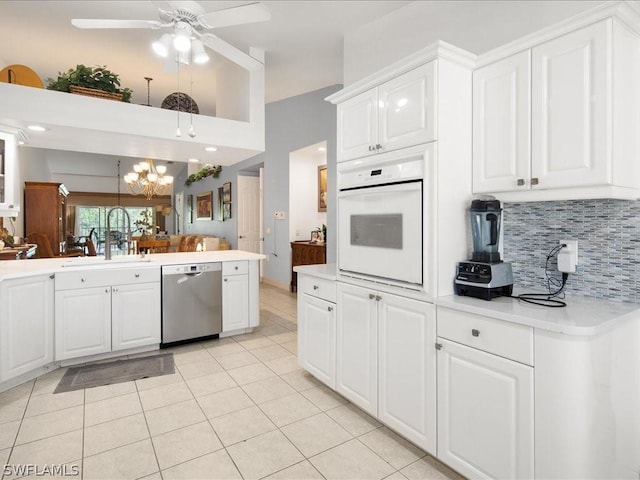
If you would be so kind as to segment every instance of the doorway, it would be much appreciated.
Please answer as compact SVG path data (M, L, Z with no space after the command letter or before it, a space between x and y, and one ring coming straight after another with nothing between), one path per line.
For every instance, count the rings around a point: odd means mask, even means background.
M258 176L238 175L237 180L238 192L237 223L237 241L238 249L245 251L261 254L263 250L262 211L263 194L262 187L262 174L263 170L261 167ZM260 262L260 277L262 277L262 262Z

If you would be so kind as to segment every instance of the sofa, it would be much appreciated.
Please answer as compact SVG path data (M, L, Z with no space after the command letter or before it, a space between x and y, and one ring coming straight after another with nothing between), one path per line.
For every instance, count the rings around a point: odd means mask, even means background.
M198 245L201 245L201 249L204 251L225 250L231 249L230 248L229 244L225 238L208 235L168 235L170 242L168 252L189 252L198 250Z

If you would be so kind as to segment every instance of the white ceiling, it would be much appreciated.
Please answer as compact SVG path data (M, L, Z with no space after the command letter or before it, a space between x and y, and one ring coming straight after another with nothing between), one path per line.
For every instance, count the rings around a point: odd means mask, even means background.
M7 65L20 64L31 68L44 80L79 64L104 65L120 76L122 86L133 89L132 103L147 104L147 83L144 77L151 77L150 104L158 107L167 95L178 90L176 73L165 73L163 62L152 53L150 45L163 32L149 29L85 30L71 26L70 19L78 18L159 20L157 6L160 2L140 1L55 1L1 0L0 5L0 45L0 69ZM271 13L271 21L215 29L216 35L247 53L252 46L266 51L266 99L267 103L343 82L343 34L357 28L409 3L401 0L377 1L264 1ZM189 94L188 84L193 76L193 96L204 114L212 110L215 101L211 93L215 80L217 64L225 63L215 58L208 65L184 69L180 79L183 91ZM250 1L198 1L206 12L251 3Z

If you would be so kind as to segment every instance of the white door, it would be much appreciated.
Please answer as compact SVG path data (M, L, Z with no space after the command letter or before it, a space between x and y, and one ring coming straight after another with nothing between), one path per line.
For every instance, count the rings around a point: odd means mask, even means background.
M54 280L47 275L19 279L5 280L1 283L0 296L3 300L0 304L0 382L5 381L41 367L53 361L54 318L53 314L54 302Z
M257 253L261 253L261 237L260 232L261 228L260 215L260 177L237 176L238 192L237 227L238 238L237 243L239 250Z
M114 351L149 345L158 345L161 341L161 315L160 308L161 302L160 285L159 281L147 283L115 286L112 287L112 350Z
M229 275L223 276L222 291L222 331L227 332L239 329L244 329L249 327L249 294L248 275L244 274L242 275Z
M381 299L378 303L378 382L378 418L393 429L414 443L432 454L436 454L436 356L436 321L434 305L385 293L379 293Z
M516 362L453 342L438 338L438 343L442 345L438 353L438 458L468 478L481 479L521 479L534 477L534 383L533 368Z
M55 296L55 361L107 352L111 351L111 287L96 287L83 289L56 291Z
M377 153L376 146L378 142L378 101L377 88L373 88L342 103L337 106L337 162L361 157Z
M531 133L531 51L527 50L474 71L473 77L473 193L525 190L530 189Z
M611 153L607 148L609 110L610 106L608 96L611 92L610 73L611 23L610 19L573 32L535 47L532 51L532 180L533 188L545 188L584 186L611 183L611 172L607 169Z
M298 319L298 357L300 365L331 388L335 390L336 356L336 319L335 304L303 293L299 298L300 305Z
M337 303L339 307L337 312L336 377L336 390L355 404L373 416L377 416L377 337L377 310L376 293L370 290L339 283L337 287Z
M429 142L436 139L436 85L436 62L431 62L404 74L378 87L379 127L377 152L379 153Z
M260 202L259 209L260 245L260 249L259 253L262 254L264 253L264 168L261 167L259 170L260 188ZM260 281L262 281L264 269L264 260L259 260L259 277Z

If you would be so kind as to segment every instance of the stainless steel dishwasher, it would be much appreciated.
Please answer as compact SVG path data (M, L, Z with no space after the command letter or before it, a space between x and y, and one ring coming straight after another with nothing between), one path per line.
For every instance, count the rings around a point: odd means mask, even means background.
M184 342L205 337L211 337L220 333L222 329L222 272L221 263L197 263L199 264L171 265L162 267L162 346L179 342Z

